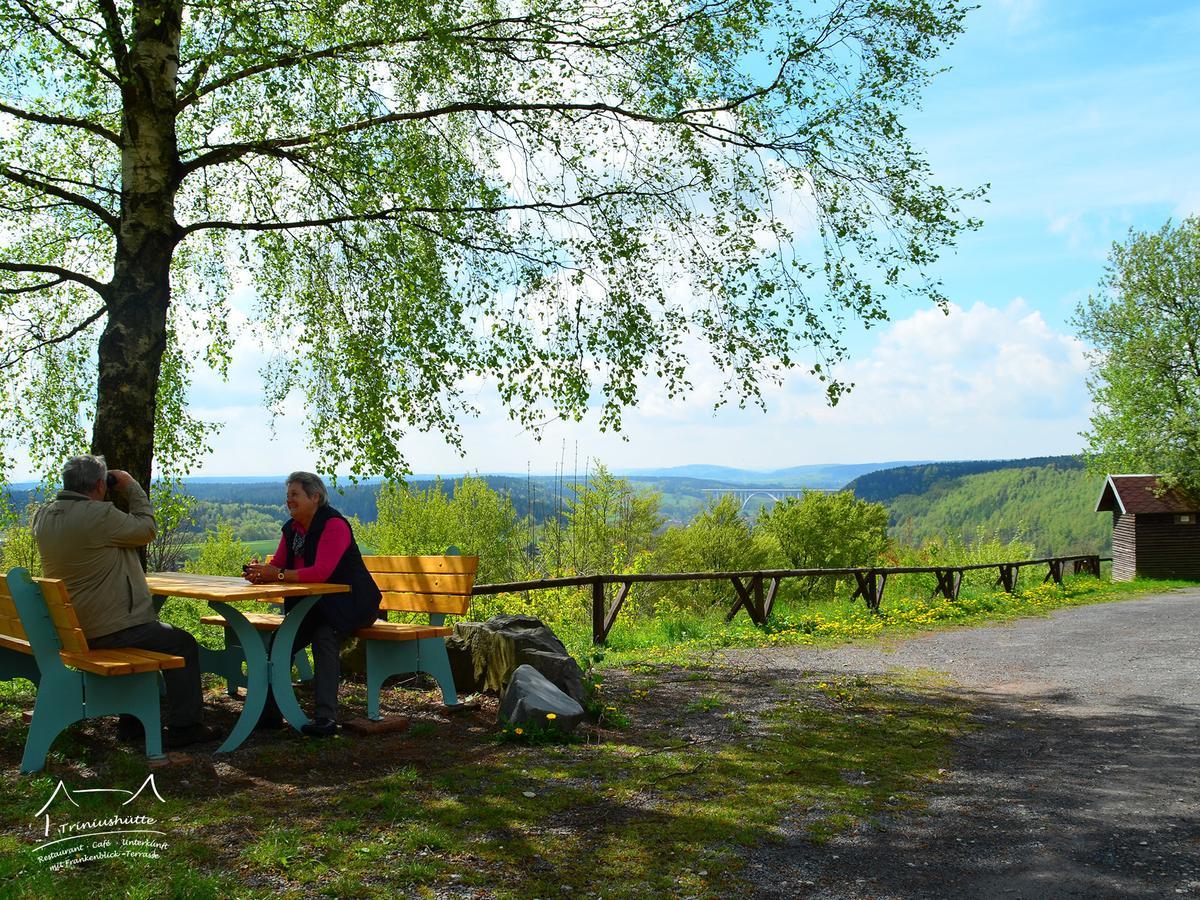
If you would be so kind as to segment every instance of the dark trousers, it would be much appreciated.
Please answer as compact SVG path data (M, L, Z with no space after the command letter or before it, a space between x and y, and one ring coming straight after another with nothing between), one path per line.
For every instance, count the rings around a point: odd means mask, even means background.
M184 657L184 668L162 670L167 689L168 711L167 724L173 728L199 724L202 717L202 694L197 642L189 632L161 622L153 622L127 628L101 637L88 639L88 646L93 649L133 648L159 652Z
M338 687L340 679L340 651L342 638L322 616L318 608L310 611L299 628L289 658L297 651L310 645L313 649L314 689L314 719L328 718L336 720L338 705ZM262 716L264 720L278 719L280 713L273 694L269 694Z
M340 658L341 638L328 622L319 615L319 610L312 610L298 630L292 654L301 648L311 645L313 649L314 689L314 719L336 719L338 706L338 687L340 679Z

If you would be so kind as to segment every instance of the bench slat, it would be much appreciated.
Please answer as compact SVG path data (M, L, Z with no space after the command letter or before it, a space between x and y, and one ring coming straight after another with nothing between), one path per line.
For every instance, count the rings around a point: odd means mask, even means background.
M7 636L22 640L27 640L27 635L18 618L14 616L8 616L0 611L0 636Z
M87 653L89 649L84 633L81 628L73 607L70 602L65 583L59 579L34 579L40 584L49 614L58 634L63 651L73 653Z
M449 574L399 573L373 573L372 577L378 587L383 591L414 593L471 595L474 574Z
M242 613L248 621L255 629L262 631L275 631L282 625L284 619L282 615L263 613ZM201 624L214 625L220 627L227 627L227 620L221 615L208 615L200 618Z
M27 643L27 635L20 622L20 618L5 579L0 575L0 637L8 637Z
M478 558L473 556L363 556L367 569L374 574L402 574L415 573L438 574L461 574L474 576L477 570Z
M413 640L425 638L450 636L453 632L453 628L446 626L435 626L416 624L378 622L371 626L359 630L354 633L354 637L382 640Z
M180 657L146 651L123 649L110 650L90 650L85 653L61 652L60 656L65 664L77 669L105 676L114 676L184 667L185 661Z
M33 654L32 648L28 641L23 639L8 635L0 634L0 648L31 655Z
M470 596L452 594L444 595L401 592L384 592L380 603L384 609L409 612L453 614L461 615L466 613L470 604Z

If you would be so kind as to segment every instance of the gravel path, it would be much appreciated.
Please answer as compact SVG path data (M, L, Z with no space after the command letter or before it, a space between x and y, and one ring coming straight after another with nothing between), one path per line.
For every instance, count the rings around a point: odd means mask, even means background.
M817 848L799 831L785 843L756 851L751 861L763 897L866 898L1064 898L1200 896L1200 589L1188 589L1127 601L1058 611L1045 619L1025 619L1002 625L936 632L885 646L852 646L830 650L795 648L729 652L730 660L749 667L856 674L930 670L949 675L955 691L973 703L979 727L960 742L953 765L923 814L879 820Z

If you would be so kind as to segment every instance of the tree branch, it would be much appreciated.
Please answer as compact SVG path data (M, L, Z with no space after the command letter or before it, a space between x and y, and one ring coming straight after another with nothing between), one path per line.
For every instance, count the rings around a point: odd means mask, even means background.
M91 57L72 41L52 25L49 21L42 19L26 0L17 0L18 5L22 8L34 25L50 34L69 53L77 58L88 66L99 72L106 78L119 86L120 80L115 73Z
M105 32L118 72L124 72L127 67L128 51L122 30L120 15L113 0L95 0L105 21ZM121 88L124 95L125 89L118 77L113 79Z
M287 68L321 59L334 57L361 50L372 49L398 43L394 38L354 42L330 47L319 50L282 56L229 74L200 88L199 81L208 70L209 66L202 64L198 67L196 74L187 87L187 92L178 100L177 109L182 110L208 94L250 77L273 70Z
M319 141L344 136L388 124L441 118L461 112L490 113L494 114L523 112L608 113L618 118L658 125L676 125L697 126L685 118L693 111L687 110L665 116L642 113L609 103L485 103L464 101L424 110L392 113L363 120L306 135L216 146L181 167L181 181L193 172L206 167L233 162L245 155L260 154L306 146ZM180 155L195 151L190 148Z
M101 318L106 313L107 308L103 306L101 308L68 331L50 338L46 338L32 345L12 352L7 358L0 362L0 371L15 366L20 359L44 347L50 346L61 343L80 333Z
M109 286L90 277L59 266L27 263L16 263L0 262L0 271L5 271L17 273L37 273L57 276L60 280L73 281L91 289L107 302L108 290ZM54 286L49 284L44 287Z
M564 202L541 201L526 203L500 204L489 206L418 207L391 208L368 213L340 215L313 219L275 222L242 222L218 220L197 222L182 228L180 234L184 237L199 230L214 229L260 232L322 227L353 222L385 221L409 215L472 214L490 214L525 211L564 211L593 205L605 199L628 196L666 197L676 193L689 185L681 185L671 189L653 191L632 189L610 190Z
M119 135L100 125L89 120L65 116L46 115L37 113L0 103L0 113L11 115L15 117L38 123L78 128L92 132L120 147L121 140Z
M118 218L103 206L81 195L18 171L0 163L0 175L12 181L34 190L55 196L92 213L99 218L116 233L119 225Z

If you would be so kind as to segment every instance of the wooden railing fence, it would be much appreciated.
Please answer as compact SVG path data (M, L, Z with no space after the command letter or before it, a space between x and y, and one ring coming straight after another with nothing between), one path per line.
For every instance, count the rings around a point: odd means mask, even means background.
M593 643L599 645L605 642L633 584L711 580L731 582L735 593L735 602L725 617L728 623L743 607L756 625L766 625L781 582L790 578L854 577L857 587L851 599L862 598L869 609L878 612L888 577L899 574L934 574L938 583L930 596L941 594L948 599L957 600L965 572L990 569L998 570L997 585L1009 593L1015 593L1020 568L1047 564L1048 570L1041 583L1052 580L1060 585L1067 565L1072 564L1074 573L1099 575L1102 557L1095 555L1078 555L960 566L932 566L789 569L731 572L624 574L581 576L532 580L520 582L474 585L473 596L520 592L574 586L591 586ZM608 585L619 585L613 600L606 599Z

